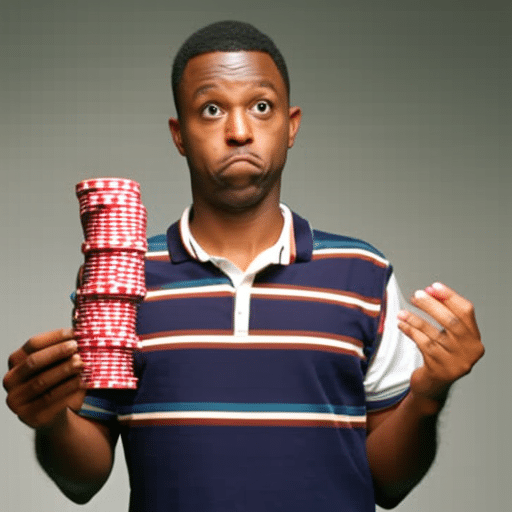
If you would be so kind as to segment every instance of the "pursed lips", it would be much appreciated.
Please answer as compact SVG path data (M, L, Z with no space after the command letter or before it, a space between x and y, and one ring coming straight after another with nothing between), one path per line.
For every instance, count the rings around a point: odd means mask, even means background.
M262 162L259 156L253 153L244 151L246 152L232 154L225 158L221 160L220 165L221 170L223 170L235 163L242 162L246 162L251 164L257 167L260 167Z

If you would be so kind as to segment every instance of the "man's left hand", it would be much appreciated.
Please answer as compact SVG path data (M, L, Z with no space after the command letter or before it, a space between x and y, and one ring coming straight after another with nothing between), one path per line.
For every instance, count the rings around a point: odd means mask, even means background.
M456 380L469 373L475 364L485 354L475 316L473 304L442 283L435 283L423 290L417 290L411 300L412 304L432 317L441 327L440 329L412 312L402 310L398 316L400 329L415 342L423 356L424 364L413 373L410 384L410 390L412 394L442 403L446 398L449 388Z

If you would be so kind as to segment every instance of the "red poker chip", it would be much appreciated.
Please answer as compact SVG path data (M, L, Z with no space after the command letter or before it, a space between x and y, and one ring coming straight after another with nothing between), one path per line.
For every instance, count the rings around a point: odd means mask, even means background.
M104 214L90 215L86 222L85 221L81 224L86 227L92 227L104 225L128 225L141 226L146 227L147 223L147 217L140 215L125 215L121 216L113 213L111 214Z
M100 279L107 278L131 278L144 281L145 275L141 268L120 266L114 262L113 264L105 264L98 266L86 265L82 278L84 282L96 278Z
M136 197L119 196L116 201L116 196L112 195L108 197L100 197L96 196L88 196L80 199L79 204L79 211L82 222L92 215L99 214L103 214L107 215L114 214L123 214L136 215L142 217L147 217L147 210L143 204Z
M117 342L121 340L136 340L137 338L135 330L130 327L121 326L117 327L110 327L106 325L99 326L82 325L75 327L75 333L76 337L84 341L88 340L103 341L113 340Z
M129 320L122 318L112 317L108 319L99 319L89 320L90 316L87 316L83 319L78 319L75 326L75 331L79 332L80 334L94 331L117 332L125 331L133 335L136 331L136 319L130 319Z
M125 319L135 319L137 314L136 309L126 309L120 308L113 306L109 308L108 306L100 306L97 308L92 305L86 306L79 306L77 309L82 315L87 316L91 318L106 319L114 318Z
M103 369L114 368L130 368L133 364L133 350L125 354L116 354L112 351L116 349L105 349L103 346L103 352L99 353L102 347L83 347L81 350L80 355L83 360L84 364L87 364L91 367L95 367Z
M118 373L133 373L133 358L131 357L124 359L118 360L112 357L108 357L98 358L93 356L88 360L84 358L84 367L87 367L89 372Z
M134 265L132 264L140 265L144 265L144 256L139 253L131 251L110 251L98 252L100 251L88 254L85 260L87 264L87 262L115 262L121 264Z
M139 198L132 194L126 193L92 193L82 197L79 200L81 208L87 208L93 206L98 206L103 205L108 207L111 206L118 206L139 208L141 205Z
M90 389L137 389L137 384L138 382L136 378L131 379L123 380L120 381L107 379L107 380L99 379L101 380L91 379L85 381L86 386Z
M127 321L131 323L135 323L137 317L136 313L132 312L114 311L97 311L90 309L79 309L80 317L79 321L86 322L103 322L112 321L114 322Z
M121 364L102 364L94 360L91 360L87 362L84 361L84 370L86 367L89 374L93 373L100 374L121 375L133 375L134 371L133 360L127 361Z
M139 342L132 340L121 340L117 341L113 340L107 341L109 342L98 341L94 338L79 340L80 351L89 351L98 349L103 348L107 349L120 348L130 349L134 350L139 348ZM99 358L103 360L110 361L117 361L119 356L109 355L103 355L101 356L94 356L94 358Z
M80 219L82 227L84 228L88 226L104 222L135 222L147 225L147 214L144 208L136 209L131 208L129 211L121 212L116 209L88 210L81 212Z
M82 277L84 283L88 281L97 279L100 280L108 279L119 280L131 280L144 281L144 274L137 269L131 269L124 270L117 266L114 265L110 267L105 266L87 269L84 273L83 278Z
M127 244L128 248L132 245L138 247L146 244L146 237L134 236L130 234L126 234L121 232L112 231L112 232L107 231L105 232L98 232L93 236L87 237L86 242L90 244L106 242L106 243L119 244L123 245Z
M105 244L114 248L118 247L123 248L137 248L147 247L146 237L136 232L132 232L128 230L121 231L110 231L102 230L104 231L93 232L91 231L86 234L84 242L91 246L97 244Z
M117 287L140 288L145 288L145 283L143 277L144 276L114 273L103 275L99 274L90 279L85 279L80 289L83 293L83 291L91 290L93 294L96 287Z
M91 335L98 336L113 336L118 337L135 336L135 322L129 323L106 322L103 324L99 324L81 323L77 324L75 328L76 336L81 337Z
M92 190L101 190L105 189L110 190L112 189L117 190L128 190L136 193L140 193L140 184L133 180L127 178L107 177L96 178L83 180L76 185L75 188L77 194L87 193Z
M89 346L85 345L80 347L81 353L89 361L96 361L103 364L121 364L132 362L133 350L131 347L119 347L115 346L111 347L95 346Z
M139 253L128 250L125 251L105 251L92 253L87 256L86 261L90 260L95 261L118 261L121 263L144 263L144 256L139 254Z
M95 183L89 188L81 187L77 196L80 201L84 196L101 195L128 195L133 196L140 197L140 185L138 184L134 186L119 184L121 186L118 186L114 183L109 184L112 186L102 186L108 184L104 183Z
M126 303L117 304L113 302L100 302L101 298L90 297L84 296L79 296L79 301L76 309L85 314L96 315L101 318L113 316L113 315L123 317L135 317L137 313L137 304L127 300L123 301Z
M107 240L96 240L82 243L81 249L83 253L87 253L92 251L105 250L119 249L124 250L130 249L137 252L142 253L147 253L147 243L137 242L138 243L130 242L126 242L122 243L118 241L114 242Z
M132 204L128 206L115 205L96 205L82 204L80 207L80 218L82 225L86 225L99 219L126 218L135 218L139 220L147 220L147 209L141 204Z
M134 218L138 220L147 220L147 211L142 203L136 203L129 206L115 205L94 205L82 204L80 209L85 211L81 217L81 221L86 223L90 220L118 218L120 219L129 218L127 219Z
M97 361L92 359L87 363L87 367L89 372L100 373L121 374L121 373L133 375L133 371L134 367L132 357L126 360L118 363L115 360L109 361L104 358L102 361Z
M99 295L126 296L144 296L146 293L146 287L136 285L132 286L119 284L109 283L102 284L102 283L95 284L91 282L88 286L80 287L76 292L81 295Z
M99 279L134 279L140 281L144 281L144 274L137 269L124 269L121 267L115 265L110 267L98 267L86 269L82 278L84 284L89 280Z
M121 223L109 222L111 223L98 224L98 225L90 223L83 231L86 238L92 234L100 236L103 231L110 236L114 235L123 236L125 232L129 232L130 236L136 235L145 238L145 230L146 226L142 224L128 223L127 222Z
M110 277L115 274L131 277L145 278L144 266L144 262L136 262L131 264L127 262L121 262L114 260L111 261L107 260L102 261L86 261L84 267L82 279L86 279L89 276L105 276Z
M102 222L128 222L147 223L147 214L145 208L141 206L134 209L129 209L125 211L120 211L115 208L110 208L93 211L80 217L83 225L96 224Z
M102 221L88 223L83 230L84 236L86 237L90 234L96 234L103 231L113 234L122 234L127 231L135 233L139 236L146 238L146 231L147 225L146 221L127 220L114 220L110 219L108 220L100 220Z
M90 328L98 328L102 327L118 329L118 328L131 327L136 325L136 316L124 316L112 314L103 316L87 314L83 314L77 321L77 327Z

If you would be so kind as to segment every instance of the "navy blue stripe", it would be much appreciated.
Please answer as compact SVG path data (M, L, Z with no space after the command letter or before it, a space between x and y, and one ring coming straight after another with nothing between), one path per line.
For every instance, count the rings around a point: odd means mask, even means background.
M206 332L213 330L233 330L233 320L232 316L234 299L230 296L225 297L205 297L183 298L149 301L141 303L138 313L137 324L137 331L139 335L177 330L202 330Z
M189 403L230 403L321 404L342 404L349 407L361 407L365 405L362 365L360 359L351 355L305 350L280 350L204 349L198 350L184 349L135 353L136 371L139 381L137 402L162 403L184 402Z

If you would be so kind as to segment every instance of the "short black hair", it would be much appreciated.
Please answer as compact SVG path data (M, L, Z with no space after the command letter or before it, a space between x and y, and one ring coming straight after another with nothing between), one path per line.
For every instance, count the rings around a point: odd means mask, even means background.
M290 85L287 67L283 56L271 38L261 32L251 24L239 21L226 20L213 23L202 28L192 34L183 44L178 51L173 62L171 81L176 110L179 116L178 93L178 88L186 65L191 58L201 54L219 51L223 52L242 51L261 51L270 55L283 78L289 98L290 92Z

